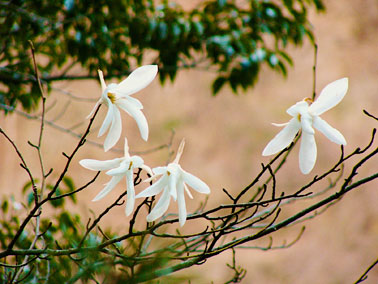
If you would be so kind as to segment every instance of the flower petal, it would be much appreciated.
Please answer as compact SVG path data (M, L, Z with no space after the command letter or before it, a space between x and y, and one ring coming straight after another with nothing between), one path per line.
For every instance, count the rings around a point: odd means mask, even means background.
M91 118L100 104L102 103L102 99L100 98L101 99L97 101L94 107L91 111L86 118L87 119Z
M155 206L147 217L148 218L146 218L148 222L151 222L157 219L163 215L165 213L169 206L170 200L170 193L168 189L167 189L165 190L164 190L162 195L158 201Z
M187 184L199 193L208 194L210 193L210 189L207 184L197 177L183 170L182 171L182 176L185 183Z
M185 184L181 183L177 185L177 201L179 213L179 222L181 227L185 224L187 216L186 206L184 192L184 185Z
M307 112L308 108L308 103L305 101L299 101L294 105L289 108L286 112L290 115L294 117L296 117L299 113L303 113Z
M143 183L149 183L154 180L158 178L160 175L152 175L152 176L148 178L143 180Z
M308 113L304 113L301 117L301 126L303 131L308 133L311 134L315 134L315 132L313 128L312 127L313 120L310 114Z
M168 177L169 176L165 175L162 177L156 182L155 183L144 190L137 195L136 198L140 198L153 196L156 195L162 191L164 187L166 187L168 184Z
M314 118L314 127L324 134L328 139L337 144L342 145L346 145L346 141L343 135L336 129L331 126L325 121L316 115Z
M101 161L92 159L84 159L79 162L81 166L82 166L88 169L96 171L108 170L119 166L122 160L121 158L115 158L117 159Z
M167 167L165 166L163 167L156 167L152 169L152 170L155 175L159 175L164 174L167 172Z
M286 126L288 123L289 122L285 123L271 123L273 126L280 127Z
M100 191L92 201L97 201L101 199L109 193L119 182L123 177L122 175L118 175L113 177L112 178L106 185L102 191Z
M126 216L128 216L133 212L135 201L135 192L134 187L133 172L132 170L128 170L126 173L127 194L126 206L125 211Z
M116 89L115 90L123 95L130 95L135 93L149 85L155 77L157 73L158 69L157 65L146 65L140 67L135 70L124 80L120 83L118 85Z
M314 135L306 132L302 132L301 142L299 154L299 165L300 169L303 174L308 174L313 168L315 164L317 155L317 149L315 141Z
M326 86L321 92L319 96L315 101L309 108L309 111L314 115L319 115L330 109L338 104L342 100L346 93L348 88L348 78L342 78L331 83Z
M113 121L114 117L114 105L110 102L111 103L107 103L108 109L106 116L100 129L98 135L98 137L102 136L108 129L110 125ZM109 98L108 100L110 101Z
M130 162L129 166L135 168L139 168L144 164L144 160L139 156L135 155L130 158Z
M98 72L101 85L102 89L102 93L106 88L107 87L106 85L103 74L102 70L98 69Z
M190 199L193 199L193 197L187 185L184 183L184 188Z
M141 102L137 99L130 96L126 96L119 99L122 100L126 100L129 104L134 106L135 108L139 109L143 109L143 106Z
M177 187L178 180L177 176L173 174L172 174L167 178L169 178L168 187L169 187L169 191L174 200L176 201L177 197L177 190L176 185Z
M129 163L122 162L119 167L115 168L112 169L106 172L107 175L113 176L120 175L124 175L129 168Z
M134 106L130 104L125 100L117 100L116 103L119 107L125 111L131 116L134 118L138 126L141 135L143 140L147 141L148 137L148 132L149 132L148 128L148 124L146 119L143 113L139 109Z
M144 164L139 167L140 168L144 170L152 177L153 175L153 173L150 167Z
M115 145L118 141L121 135L122 129L122 125L121 116L119 111L115 106L114 109L114 116L113 121L104 143L104 149L105 153L107 151Z
M129 150L128 141L126 137L125 136L124 149L124 157L126 158L130 158Z
M277 153L285 148L291 143L298 132L301 126L297 118L292 118L286 126L270 141L263 151L262 155L267 156L272 155Z
M184 137L180 143L176 156L173 162L174 163L179 163L179 161L182 155L185 145L185 139Z

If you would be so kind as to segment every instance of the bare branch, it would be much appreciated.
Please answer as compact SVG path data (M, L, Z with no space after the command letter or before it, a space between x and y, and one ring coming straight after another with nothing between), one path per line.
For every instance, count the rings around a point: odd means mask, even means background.
M374 268L374 266L378 264L378 259L376 259L367 269L360 277L355 283L355 284L364 282L368 277L368 272L369 274L370 270Z

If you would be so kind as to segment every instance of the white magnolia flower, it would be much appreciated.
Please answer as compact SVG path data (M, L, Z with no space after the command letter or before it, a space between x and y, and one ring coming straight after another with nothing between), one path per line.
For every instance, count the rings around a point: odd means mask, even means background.
M150 181L161 175L159 180L137 195L136 198L148 197L156 195L163 191L162 195L150 213L147 217L147 221L151 222L159 218L165 213L169 206L171 197L178 202L179 216L179 222L182 227L185 223L187 215L184 192L185 190L190 198L193 198L187 186L188 185L198 192L206 194L210 194L210 189L203 181L191 174L183 170L179 164L179 160L184 149L185 141L183 140L180 145L177 155L174 161L165 167L157 167L153 169L154 175L149 179L144 181L146 182Z
M129 149L126 137L125 140L124 157L120 158L116 158L112 160L108 160L102 161L90 159L84 159L79 162L82 166L88 169L96 171L102 171L107 170L106 174L112 176L111 180L106 184L104 188L92 201L97 201L101 199L107 195L121 180L124 176L126 177L127 197L126 207L125 212L128 217L131 214L134 208L135 200L135 195L133 173L134 168L140 168L146 170L152 176L152 171L148 166L144 165L144 162L142 158L138 156L129 156Z
M292 141L300 129L302 129L302 135L299 156L299 165L302 173L307 174L312 170L315 164L317 155L317 150L314 136L315 132L313 127L323 133L328 139L337 144L342 145L346 145L346 141L341 133L318 116L337 105L342 100L346 93L348 88L348 78L342 78L327 85L321 92L318 98L313 102L308 98L295 104L288 109L287 113L293 117L288 123L282 124L273 124L276 126L285 126L268 144L263 151L264 156L272 155L279 152L288 146Z
M148 125L146 119L141 110L143 106L140 101L130 96L149 85L156 75L158 70L157 65L146 65L136 69L124 80L118 84L113 83L107 86L104 79L102 71L98 70L99 75L102 88L102 95L100 99L96 104L94 108L88 117L91 116L100 103L107 105L108 109L105 119L98 133L98 137L102 136L109 128L109 131L104 143L104 150L107 151L116 144L120 137L122 129L121 115L120 114L119 108L123 110L128 114L134 118L139 128L142 137L146 142L148 138Z

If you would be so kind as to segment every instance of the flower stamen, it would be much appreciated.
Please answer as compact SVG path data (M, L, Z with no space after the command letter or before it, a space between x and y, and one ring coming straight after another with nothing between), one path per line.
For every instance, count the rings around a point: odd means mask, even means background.
M304 99L304 101L308 103L310 105L314 102L313 99L307 97L307 98Z
M114 93L108 92L107 95L111 102L114 104L116 100L116 95Z

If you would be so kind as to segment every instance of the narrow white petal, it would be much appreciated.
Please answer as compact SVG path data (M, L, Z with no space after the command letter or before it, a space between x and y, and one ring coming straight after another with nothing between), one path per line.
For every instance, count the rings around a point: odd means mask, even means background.
M162 191L164 187L166 187L168 184L168 179L167 175L165 175L162 177L156 182L155 183L144 190L137 195L136 198L140 198L153 196L156 195Z
M129 164L125 164L123 161L120 166L116 168L114 168L106 172L107 175L114 176L122 174L120 175L122 175L126 173L126 172L129 168Z
M286 112L290 115L294 117L298 115L300 113L306 112L308 108L308 103L305 101L301 101L299 102L298 102L294 105L289 108Z
M134 187L133 172L132 170L128 170L126 173L127 194L127 198L125 212L126 216L128 216L133 212L135 201L135 192Z
M152 169L153 173L157 175L165 174L167 171L167 167L156 167Z
M86 118L87 119L91 118L95 112L98 106L102 103L102 99L101 99L97 101L94 107Z
M126 158L130 158L129 150L128 141L126 137L125 136L124 149L124 157Z
M124 100L117 100L116 104L122 109L135 119L136 122L140 131L141 136L146 142L148 138L148 132L149 132L148 128L148 124L146 119L143 113L138 109Z
M139 168L144 164L144 160L139 156L135 155L130 158L130 166L134 168Z
M207 184L197 177L183 170L182 171L182 176L185 183L187 184L199 193L208 194L210 193L210 189Z
M101 190L92 201L97 201L101 199L109 193L119 182L123 177L124 176L114 176L106 185L102 191Z
M181 227L185 224L187 216L186 206L184 192L184 187L183 183L181 183L177 185L177 201L179 213L179 222Z
M113 121L114 117L114 108L115 108L113 104L111 103L109 103L108 105L107 103L108 109L106 116L100 129L98 135L98 137L102 136L108 129L110 125Z
M141 102L137 99L130 96L125 96L119 99L121 100L125 100L130 104L134 106L135 108L139 109L143 109L143 106Z
M117 159L101 161L92 159L84 159L79 162L81 166L82 166L88 169L96 171L108 170L119 166L122 160L121 158L115 158Z
M319 115L332 108L338 104L344 97L347 91L348 87L348 78L342 78L331 83L326 86L321 92L319 96L315 101L309 108L310 112L315 115Z
M346 145L346 141L343 135L336 129L331 126L325 121L316 115L314 118L314 127L324 134L328 139L337 144L342 145Z
M315 164L317 155L317 149L314 136L313 134L309 134L306 132L302 132L301 142L299 154L299 165L300 169L303 174L308 174L313 168Z
M157 219L163 215L165 213L169 206L170 200L170 193L168 189L167 189L165 190L164 190L162 195L158 201L155 206L147 217L148 218L146 218L148 222L151 222Z
M187 185L184 183L184 188L188 195L190 199L193 199L193 197Z
M271 123L273 126L280 127L286 126L288 123L289 122L285 123Z
M173 162L174 163L179 163L179 161L182 155L185 145L185 138L183 138L180 144L175 158Z
M139 167L140 168L144 170L152 177L153 175L153 173L150 167L144 164Z
M292 118L286 126L270 141L263 151L262 155L267 156L275 154L279 152L288 146L293 140L295 136L298 132L301 126L297 118Z
M104 148L105 152L107 151L115 145L118 141L121 135L122 129L122 125L121 116L119 111L115 106L114 109L114 117L110 129L104 142Z
M178 180L177 176L176 176L172 174L169 177L168 188L169 186L169 191L174 200L176 201L177 197L177 190L176 185L177 187Z
M301 116L301 126L303 131L308 133L311 134L315 134L315 132L313 128L312 127L312 122L313 124L312 117L307 113L306 113Z
M120 83L118 85L116 89L116 91L123 94L124 95L130 95L135 93L149 85L155 77L157 73L158 69L157 65L147 65L139 67L135 70L124 80Z
M158 175L152 175L151 177L144 180L143 179L143 183L148 183L158 178L160 175L156 174Z
M102 89L102 93L106 88L107 87L104 79L103 72L99 69L98 68L98 72L101 85Z

